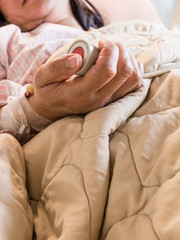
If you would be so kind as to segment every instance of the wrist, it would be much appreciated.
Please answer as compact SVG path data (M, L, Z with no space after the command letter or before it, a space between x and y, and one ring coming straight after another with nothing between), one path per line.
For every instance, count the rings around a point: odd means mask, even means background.
M49 102L43 102L43 104L40 100L39 102L39 98L34 94L27 98L27 100L32 108L40 115L46 119L53 122L59 119L73 114L73 113L68 112L65 106L64 107L59 103L57 104L56 102L49 104Z
M26 98L24 95L20 100L22 107L26 116L27 121L30 128L36 130L38 132L42 131L45 128L52 123L52 121L46 118L40 114L31 106L30 102L30 98L33 97L33 96Z
M31 96L26 98L29 104L34 111L41 116L50 121L54 121L53 120L50 116L48 109L48 107L47 107L43 104L40 103L36 96L37 95L31 95Z

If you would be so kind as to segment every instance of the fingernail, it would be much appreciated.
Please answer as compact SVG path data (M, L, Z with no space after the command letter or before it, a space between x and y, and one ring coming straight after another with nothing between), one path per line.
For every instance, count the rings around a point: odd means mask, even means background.
M66 60L66 67L70 69L73 69L77 67L79 63L80 59L81 56L79 55L75 56L73 56L67 59Z

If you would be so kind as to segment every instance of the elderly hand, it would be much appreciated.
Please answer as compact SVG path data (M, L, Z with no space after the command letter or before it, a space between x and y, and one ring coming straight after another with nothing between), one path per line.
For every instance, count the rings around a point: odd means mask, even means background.
M135 90L141 86L142 82L143 68L142 64L138 63L132 54L131 54L119 43L115 43L104 39L99 41L100 54L96 62L82 78L74 75L80 68L82 64L82 59L80 55L76 54L69 54L63 55L55 59L51 62L47 62L38 68L33 83L35 91L33 95L29 98L29 102L36 112L48 119L53 121L66 116L76 114L84 114L104 106L120 98L126 94Z

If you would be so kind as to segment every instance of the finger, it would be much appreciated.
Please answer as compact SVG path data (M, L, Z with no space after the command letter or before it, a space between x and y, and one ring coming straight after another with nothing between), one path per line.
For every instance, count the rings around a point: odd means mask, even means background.
M138 61L138 66L140 71L143 77L144 73L144 67L143 63L139 62Z
M130 57L133 68L133 72L132 73L129 77L126 82L125 81L121 87L119 87L119 88L113 96L113 100L115 100L125 95L130 92L132 92L138 89L142 84L143 68L142 64L138 63L138 62L135 58L131 52L129 52L129 57Z
M132 64L134 69L138 71L139 71L139 66L138 62L134 56L130 51L129 54L131 61Z
M99 91L104 91L106 94L107 90L111 95L111 97L113 93L123 85L126 80L130 77L133 72L134 67L130 56L127 50L122 44L118 43L116 43L117 46L119 50L119 56L117 68L117 72L113 79L102 89Z
M144 65L140 62L138 62L132 53L129 53L131 60L132 63L135 71L136 71L139 76L143 77L144 73Z
M108 101L114 101L122 97L128 93L134 91L139 88L142 84L143 69L143 65L137 62L137 61L131 52L129 52L118 43L120 51L121 56L123 56L120 59L120 64L118 72L119 72L119 75L116 75L115 79L115 83L119 83L119 87L117 84L115 87L112 84L112 86L108 86L108 89L112 88L114 87L114 92L113 91L112 97L113 98ZM124 55L123 53L124 50Z
M140 87L141 87L142 83L142 77L141 73L139 76L139 72L135 71L133 71L133 72L130 77L129 77L127 81L125 81L123 85L114 93L112 97L112 101L114 101L122 97L127 94L136 90Z
M116 74L118 61L119 51L116 45L110 41L104 39L99 41L99 45L100 53L98 58L95 64L90 69L82 79L81 83L81 87L86 91L90 93L92 92L96 92L108 83Z
M82 57L78 54L67 54L59 57L50 62L48 62L42 65L37 71L34 82L37 86L42 87L43 87L49 84L57 82L62 82L68 79L79 70L82 64Z
M134 67L131 61L131 60L130 56L127 50L123 45L118 42L116 45L118 47L119 51L119 56L117 68L117 72L113 79L105 86L99 90L99 98L103 98L106 102L107 103L112 101L112 97L114 93L118 90L131 75L133 72Z

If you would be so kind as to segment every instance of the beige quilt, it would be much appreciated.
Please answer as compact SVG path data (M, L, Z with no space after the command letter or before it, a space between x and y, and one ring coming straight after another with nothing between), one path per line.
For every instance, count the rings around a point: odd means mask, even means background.
M142 22L125 22L116 24L85 34L83 37L97 43L99 38L106 37L112 40L121 41L136 57L140 62L144 63L145 74L142 88L103 108L92 112L84 116L73 116L61 119L50 126L35 137L23 147L27 176L27 186L34 219L34 229L37 240L145 240L180 240L180 234L180 33L169 31L159 25ZM20 229L25 229L23 237L13 238L19 240L29 240L27 219L33 219L29 212L29 206L25 206ZM32 224L29 220L29 228L32 229ZM67 46L58 51L63 52ZM60 53L56 53L52 58L56 57Z

